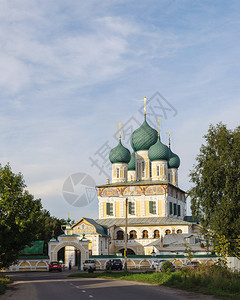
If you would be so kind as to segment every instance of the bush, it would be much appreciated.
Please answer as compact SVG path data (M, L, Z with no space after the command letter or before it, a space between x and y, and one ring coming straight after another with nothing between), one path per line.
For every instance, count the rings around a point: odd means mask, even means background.
M6 286L7 284L11 282L11 281L8 277L2 276L0 276L0 294L3 294L5 292Z
M172 263L170 261L167 261L163 262L161 267L161 271L167 273L167 272L171 272L174 268Z

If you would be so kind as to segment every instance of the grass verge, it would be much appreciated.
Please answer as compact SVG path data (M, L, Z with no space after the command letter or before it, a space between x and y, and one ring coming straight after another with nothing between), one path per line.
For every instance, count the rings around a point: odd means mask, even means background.
M95 278L114 279L134 281L142 282L161 285L205 294L213 295L222 299L240 299L240 273L234 273L221 267L215 266L209 267L201 266L199 270L182 269L181 271L172 273L142 272L126 272L128 273L120 272L113 272L91 273L79 273L71 274L70 277Z
M0 276L0 294L3 294L4 293L6 289L6 285L10 283L11 282L10 278L4 276Z

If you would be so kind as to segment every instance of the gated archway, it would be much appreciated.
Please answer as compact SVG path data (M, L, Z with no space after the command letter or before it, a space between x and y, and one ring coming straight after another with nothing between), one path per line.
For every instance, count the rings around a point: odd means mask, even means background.
M51 240L49 243L49 252L50 260L53 261L57 261L58 257L58 251L65 247L70 246L71 246L80 251L80 254L78 258L78 265L79 269L82 269L82 262L88 259L89 253L88 248L88 244L89 242L87 240L81 241L79 236L74 237L74 241L72 236L68 238L65 236L63 241L60 235L58 242L57 240Z

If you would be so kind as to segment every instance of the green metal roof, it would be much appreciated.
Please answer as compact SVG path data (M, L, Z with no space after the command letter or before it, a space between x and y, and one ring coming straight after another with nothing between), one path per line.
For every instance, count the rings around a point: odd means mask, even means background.
M80 235L76 234L72 234L70 235L62 234L59 236L63 237L67 236L68 237L75 236L75 237Z
M156 225L165 225L169 224L173 225L174 224L189 225L189 222L183 221L182 219L178 219L166 217L129 217L128 220L128 226L132 226L151 225L155 226ZM124 226L125 224L125 218L106 218L102 219L96 219L95 221L102 226L109 228L115 225L118 226Z
M130 171L135 170L135 152L133 152L131 156L131 159L128 165L128 170Z
M115 148L111 149L109 156L109 158L112 164L117 163L129 163L130 159L131 159L131 155L129 150L122 145L121 140L119 140L119 143Z
M157 131L150 126L149 125L145 119L142 125L132 133L131 140L131 145L134 151L147 150L154 144L156 143L158 135Z
M179 168L180 164L180 159L177 154L173 153L170 148L168 148L169 150L170 155L169 156L168 167L171 168Z
M85 218L84 216L83 220L84 219L91 224L96 228L96 232L101 235L104 236L108 236L107 231L107 229L102 227L101 225L94 220L89 218Z
M150 160L153 161L166 160L166 162L169 158L169 148L160 141L160 135L156 143L149 148L148 155Z
M30 246L24 246L26 247L22 250L21 250L19 254L20 256L25 255L42 255L44 252L44 241L33 241Z
M185 216L184 219L184 221L191 222L191 223L195 223L199 224L200 222L198 218L191 216Z

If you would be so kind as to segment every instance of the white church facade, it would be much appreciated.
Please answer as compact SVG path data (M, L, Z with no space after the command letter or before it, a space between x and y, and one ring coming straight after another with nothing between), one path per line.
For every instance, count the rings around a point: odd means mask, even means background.
M126 211L125 206L127 200L128 242L127 246L129 255L149 255L154 250L156 254L182 252L186 250L183 244L190 243L196 254L206 252L204 245L197 237L199 233L199 225L193 222L190 218L186 218L186 201L185 192L178 185L178 171L180 164L180 158L171 150L170 137L168 146L161 142L158 119L158 132L147 123L146 108L146 99L145 97L144 120L141 126L132 133L131 139L132 153L121 143L121 125L120 128L118 145L110 151L109 156L112 166L112 180L97 186L98 194L99 216L97 220L83 218L71 227L74 234L84 234L89 241L89 255L114 255L124 251L124 242Z

